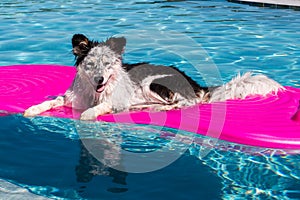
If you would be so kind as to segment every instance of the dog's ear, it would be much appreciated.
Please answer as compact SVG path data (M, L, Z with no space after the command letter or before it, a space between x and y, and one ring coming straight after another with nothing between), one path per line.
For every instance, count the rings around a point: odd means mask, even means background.
M90 49L89 40L85 35L81 34L74 34L72 40L73 53L75 56L79 56L79 57L87 54Z
M121 55L124 52L126 43L126 39L123 37L112 37L108 39L105 43L108 47L109 46L112 50Z

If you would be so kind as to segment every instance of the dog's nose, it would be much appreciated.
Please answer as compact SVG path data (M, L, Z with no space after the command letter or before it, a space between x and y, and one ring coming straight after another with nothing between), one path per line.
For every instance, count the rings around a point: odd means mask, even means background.
M104 77L102 76L98 76L94 78L95 83L98 84L102 84L104 80Z

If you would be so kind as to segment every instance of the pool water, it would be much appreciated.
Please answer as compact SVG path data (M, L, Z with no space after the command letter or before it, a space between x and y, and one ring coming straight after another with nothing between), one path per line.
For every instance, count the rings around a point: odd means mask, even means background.
M298 153L290 153L280 150L252 147L229 143L190 133L159 127L102 123L83 123L66 119L59 119L47 117L25 118L19 115L0 116L0 179L0 199L11 197L33 199L51 198L56 199L241 199L300 199L300 158ZM18 0L14 1L2 0L0 4L0 66L19 64L47 64L74 65L74 58L71 51L71 39L73 34L82 33L95 40L104 40L113 35L125 35L128 39L123 61L131 63L145 61L156 64L175 65L183 70L201 84L206 85L218 84L228 81L238 73L249 71L256 73L263 73L285 85L300 87L300 12L290 9L278 9L264 8L232 3L222 0L186 1L164 1L128 0L112 1L108 0L96 1L87 0L82 2L69 0L41 1ZM150 163L159 163L183 151L174 162L162 167L142 173L136 173L119 170L111 166L120 162L119 153L122 149L126 151L145 156ZM107 156L105 162L101 162L95 158L85 146L87 141L101 143ZM9 183L15 184L20 190L11 190ZM152 152L159 152L160 157L152 157ZM176 135L187 139L178 141Z

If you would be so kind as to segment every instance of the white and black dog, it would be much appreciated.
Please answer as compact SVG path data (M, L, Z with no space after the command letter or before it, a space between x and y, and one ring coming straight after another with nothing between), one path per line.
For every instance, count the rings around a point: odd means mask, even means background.
M209 88L207 87L202 87L189 77L183 72L174 67L163 66L159 65L153 65L146 63L128 64L122 63L122 55L125 49L126 41L125 37L112 37L104 42L91 41L85 36L81 34L75 34L72 39L73 53L75 55L77 71L76 76L71 86L66 92L64 96L60 96L53 100L46 101L40 104L32 106L25 111L24 116L34 116L55 107L62 106L70 106L76 109L84 110L81 115L81 120L92 120L103 114L132 110L143 109L167 110L190 106L200 103L204 103L220 101L224 101L228 99L243 99L250 95L266 95L270 93L276 94L279 90L284 89L279 83L263 75L253 75L249 72L242 76L238 76L223 86Z

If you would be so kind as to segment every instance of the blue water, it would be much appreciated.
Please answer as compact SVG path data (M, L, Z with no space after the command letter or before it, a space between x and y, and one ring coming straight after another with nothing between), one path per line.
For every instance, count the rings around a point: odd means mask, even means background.
M0 116L0 178L9 181L38 195L55 199L242 199L300 199L300 154L292 154L277 150L249 147L223 142L214 143L210 138L156 127L97 123L91 125L65 119L58 119L42 117L27 119L20 115ZM300 87L300 12L290 9L273 9L230 3L224 0L186 1L111 1L107 0L97 1L86 0L81 2L72 0L40 1L19 0L15 1L1 0L0 5L0 66L18 64L31 64L36 63L70 65L74 64L70 41L74 33L83 33L92 39L103 40L113 35L124 35L129 39L123 61L132 63L143 61L159 64L176 65L200 83L209 85L230 80L238 72L252 71L256 73L263 73L285 85ZM93 157L85 147L84 142L94 140L108 148L108 162L119 162L118 158L120 149L147 156L151 152L162 152L160 157L148 157L150 163L159 163L182 150L182 154L171 164L146 173L138 173L126 172L109 167ZM175 133L186 138L187 142L176 142ZM213 148L207 147L207 143L215 144ZM133 162L131 168L141 163ZM188 142L191 138L196 142Z

